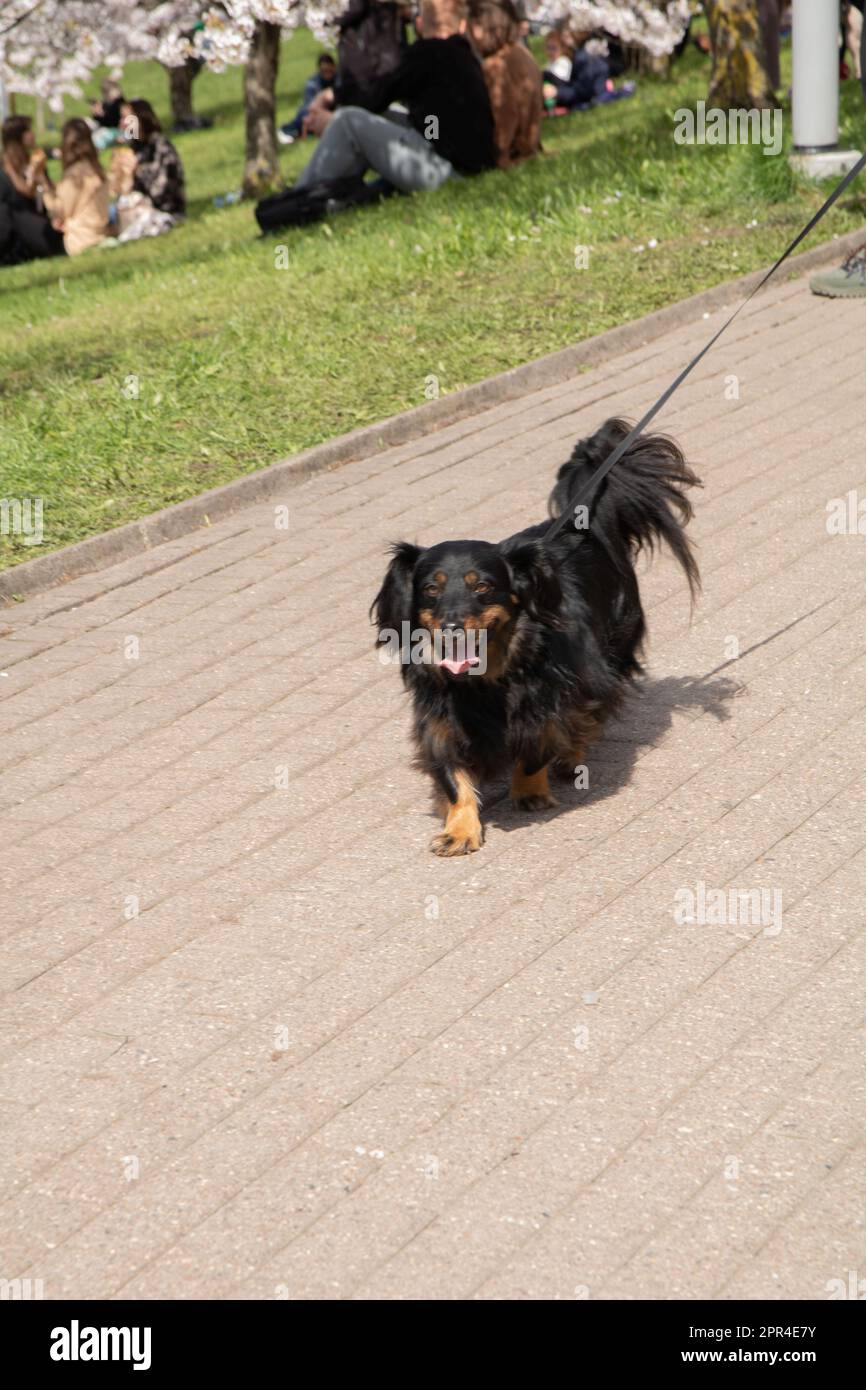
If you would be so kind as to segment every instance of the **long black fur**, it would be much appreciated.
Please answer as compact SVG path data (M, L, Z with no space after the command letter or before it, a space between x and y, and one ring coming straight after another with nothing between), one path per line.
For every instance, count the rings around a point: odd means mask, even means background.
M547 542L548 523L539 523L495 545L479 541L446 542L426 550L404 542L393 547L391 563L371 610L383 641L389 632L451 622L459 628L481 624L492 611L500 615L489 630L494 660L488 674L451 674L439 666L403 660L402 677L413 698L416 763L432 777L434 786L452 806L456 800L458 771L476 780L501 774L519 762L528 776L552 763L573 765L641 671L640 656L646 628L634 566L637 553L665 542L683 569L693 598L700 586L697 565L684 528L693 512L685 490L700 483L675 443L662 435L640 436L590 495L588 525L576 530L571 521ZM593 474L630 430L626 421L611 418L591 437L578 442L569 460L560 467L549 505L554 518L585 497ZM477 592L464 579L468 572L490 581L487 592Z

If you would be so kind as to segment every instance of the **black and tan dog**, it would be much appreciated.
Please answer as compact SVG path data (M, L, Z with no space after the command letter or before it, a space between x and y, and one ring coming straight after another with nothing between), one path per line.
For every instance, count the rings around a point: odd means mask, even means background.
M405 542L393 546L392 560L372 608L380 639L399 651L404 682L413 695L416 764L430 775L445 817L444 829L430 844L439 855L469 854L483 845L478 781L513 769L511 795L517 808L531 812L556 805L547 781L550 765L576 766L641 669L639 658L646 627L633 563L638 552L665 541L683 568L693 597L699 584L698 571L684 527L693 513L684 489L699 483L676 444L662 435L638 437L592 493L587 506L550 538L549 523L537 524L497 544L470 540L445 542L427 549ZM580 441L560 471L549 503L552 517L569 511L593 484L594 474L629 431L627 423L612 418L593 437Z

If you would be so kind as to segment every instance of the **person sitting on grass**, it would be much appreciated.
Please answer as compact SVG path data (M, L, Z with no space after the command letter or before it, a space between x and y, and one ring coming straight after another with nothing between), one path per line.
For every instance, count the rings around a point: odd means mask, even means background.
M86 119L78 117L67 121L62 128L60 154L63 173L57 187L44 169L38 187L55 231L62 233L64 249L68 255L75 256L101 243L109 233L109 197L107 183Z
M572 64L571 57L565 46L561 33L556 29L551 29L544 37L544 51L545 57L542 75L543 106L546 115L567 115L567 108L557 104L558 84L567 83L571 73Z
M44 179L46 154L35 147L35 138L30 117L17 115L8 118L2 124L2 162L0 166L0 264L10 265L63 253L63 236L54 229L41 201L39 185Z
M543 75L545 79L556 80L562 82L567 82L570 76L572 63L571 51L566 45L561 31L553 28L545 36L543 42L545 61Z
M186 209L184 170L180 158L171 142L163 135L156 115L148 102L137 99L123 105L122 126L128 144L116 148L112 153L108 179L116 241L121 243L168 232L181 221Z
M541 74L529 51L520 41L518 16L511 0L469 0L469 32L481 59L493 114L498 167L507 169L517 162L536 155L541 147L540 130L543 107Z
M173 225L182 220L186 212L185 173L179 154L170 140L163 134L161 125L150 103L142 98L124 103L122 111L122 130L136 156L133 191L143 194L157 211L167 215Z
M332 90L337 76L337 65L331 53L321 53L317 61L317 71L304 84L302 101L293 118L278 129L277 135L281 144L290 145L302 135L304 120L315 97L324 90Z
M332 99L323 92L314 100L304 126L323 138L294 187L300 191L322 183L356 177L359 181L367 170L374 170L399 191L410 192L439 188L452 174L473 175L496 166L493 119L487 89L480 64L466 36L466 15L462 0L423 0L417 27L421 37L410 46L397 69L360 92L359 104L330 110ZM383 114L392 102L403 102L408 114Z
M632 96L635 91L635 82L627 82L617 89L614 84L608 59L600 53L590 51L588 44L591 34L573 32L567 20L556 27L563 55L570 59L571 67L567 80L563 80L550 68L545 69L543 93L546 107L569 110L585 110L595 105L607 103Z
M120 125L123 102L122 89L116 80L106 77L100 84L100 99L91 102L91 115L87 122L92 133L93 143L97 150L103 150L109 148L121 139Z

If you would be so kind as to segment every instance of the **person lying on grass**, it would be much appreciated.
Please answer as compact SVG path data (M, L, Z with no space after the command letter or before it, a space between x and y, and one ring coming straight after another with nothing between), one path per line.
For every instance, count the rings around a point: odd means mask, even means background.
M529 51L519 40L519 20L511 0L469 0L469 32L475 47L480 55L493 113L498 166L504 169L539 152L541 119L543 110L541 73Z
M300 190L324 182L362 176L371 169L403 193L437 188L454 174L473 175L496 166L493 118L481 65L466 36L466 14L462 0L423 0L417 25L421 36L408 50L398 69L360 92L359 104L333 109L333 96L323 93L314 100L305 121L305 129L322 136L317 150L293 187ZM408 115L395 112L380 116L394 101L405 105Z

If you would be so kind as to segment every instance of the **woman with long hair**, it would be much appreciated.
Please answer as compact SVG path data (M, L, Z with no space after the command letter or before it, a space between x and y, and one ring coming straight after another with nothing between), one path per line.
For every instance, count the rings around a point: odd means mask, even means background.
M18 193L32 200L35 194L35 137L30 116L15 115L10 117L3 123L2 132L3 157L2 166L5 174Z
M2 157L0 161L0 264L9 264L63 253L63 239L53 228L41 202L39 187L44 179L46 157L43 151L36 149L31 119L26 116L11 116L2 125Z
M182 161L176 149L163 133L158 117L149 102L143 99L134 99L123 104L121 128L136 156L136 167L133 185L134 191L144 194L158 211L168 215L176 222L184 217L186 210L185 177Z
M123 102L121 117L121 133L127 143L114 151L109 178L117 209L118 241L124 242L162 234L172 229L184 216L186 208L184 169L174 145L164 135L159 121L150 103L142 98Z
M63 174L56 187L45 172L38 187L55 229L62 233L65 251L72 257L102 242L109 233L109 195L107 181L94 146L89 126L83 118L77 117L66 121L62 129L60 155Z

